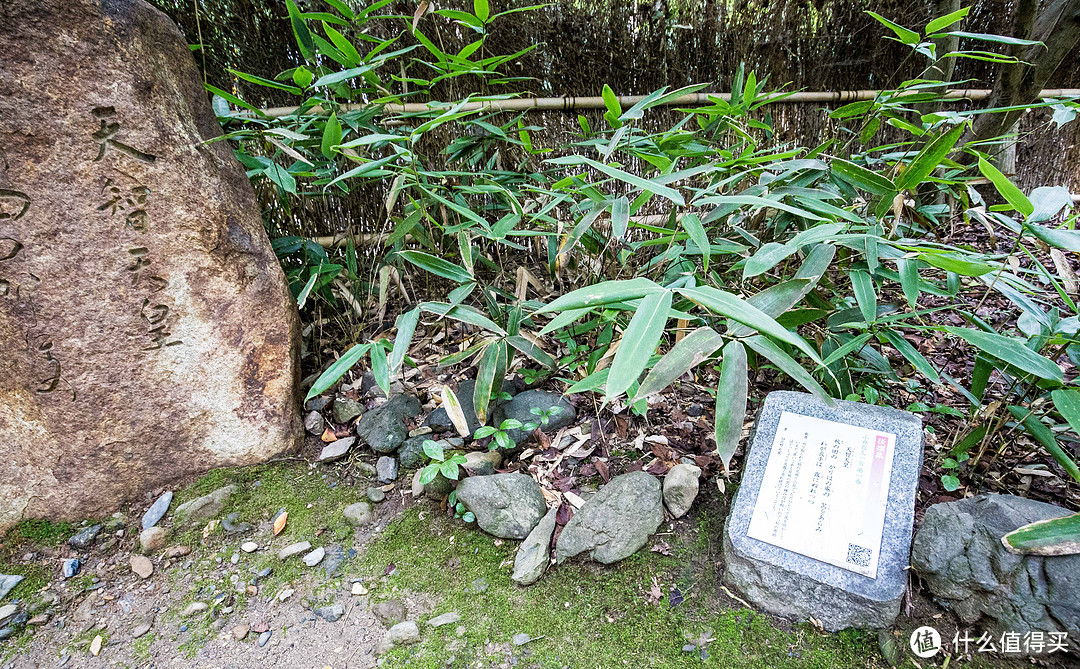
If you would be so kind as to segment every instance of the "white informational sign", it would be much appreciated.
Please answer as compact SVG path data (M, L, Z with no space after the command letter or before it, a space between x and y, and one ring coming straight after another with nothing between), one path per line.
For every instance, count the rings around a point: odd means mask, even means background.
M781 415L748 531L750 537L872 578L876 578L896 435L784 411Z

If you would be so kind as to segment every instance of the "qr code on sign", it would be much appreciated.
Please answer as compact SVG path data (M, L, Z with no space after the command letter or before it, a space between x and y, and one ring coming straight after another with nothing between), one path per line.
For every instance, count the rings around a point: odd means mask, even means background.
M869 567L872 553L870 549L862 547L849 543L847 551L847 562L860 567Z

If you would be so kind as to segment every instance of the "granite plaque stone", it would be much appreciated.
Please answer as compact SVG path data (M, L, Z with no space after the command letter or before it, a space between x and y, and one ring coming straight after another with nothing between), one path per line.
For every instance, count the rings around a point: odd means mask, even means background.
M724 581L742 591L753 604L778 615L800 619L816 618L830 632L851 627L889 627L898 614L907 579L916 492L923 454L921 420L906 411L838 400L832 408L811 394L781 391L769 394L757 420L742 479L724 533Z

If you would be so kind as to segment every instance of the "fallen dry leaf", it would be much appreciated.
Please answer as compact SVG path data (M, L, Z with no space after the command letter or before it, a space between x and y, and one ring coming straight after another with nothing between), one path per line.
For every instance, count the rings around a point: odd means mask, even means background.
M326 443L329 443L337 440L338 438L333 430L327 427L321 437L321 440Z
M273 535L276 536L280 534L285 527L287 521L288 513L286 512L281 512L274 521L273 528Z

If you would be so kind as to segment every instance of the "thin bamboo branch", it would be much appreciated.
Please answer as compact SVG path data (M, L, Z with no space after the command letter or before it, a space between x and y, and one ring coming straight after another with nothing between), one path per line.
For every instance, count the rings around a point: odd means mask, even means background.
M526 98L472 101L460 107L459 111L566 111L586 109L601 109L606 106L602 97ZM884 91L878 90L851 90L847 91L803 91L786 94L780 93L765 98L771 103L788 104L823 103L845 103L872 100ZM714 97L728 101L732 98L730 93L697 93L683 96L662 102L663 106L696 105L709 105ZM383 105L383 114L410 114L446 108L445 103L408 103ZM944 92L944 98L948 100L982 101L991 98L991 89L955 89ZM1073 97L1080 96L1080 89L1047 89L1040 92L1039 98ZM261 111L271 117L280 117L295 114L300 106L267 108ZM647 96L617 96L621 106L629 107L643 100ZM343 110L362 109L371 106L360 104L344 104L339 107ZM305 114L316 115L327 113L320 105L309 109ZM901 97L923 93L926 91L912 91L899 94Z

